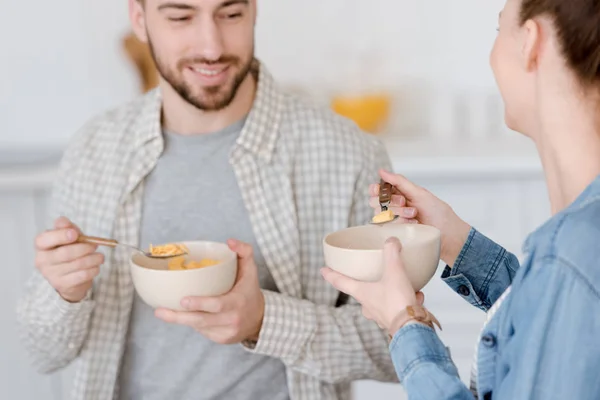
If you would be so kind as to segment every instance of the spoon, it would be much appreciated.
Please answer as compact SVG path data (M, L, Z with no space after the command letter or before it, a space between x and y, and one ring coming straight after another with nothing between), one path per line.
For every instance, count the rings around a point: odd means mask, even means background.
M390 183L386 182L382 179L380 182L379 197L379 201L382 213L383 212L387 211L390 204L391 203L393 187ZM383 225L393 221L399 217L395 214L392 219L384 221L379 222L375 222L371 221L371 224L376 225Z
M188 253L185 251L176 254L162 255L154 255L147 251L144 251L132 245L121 243L113 239L110 239L98 237L80 235L77 240L77 242L82 243L94 244L102 246L106 246L114 248L117 246L124 246L132 249L143 254L145 256L151 258L163 259L177 257Z

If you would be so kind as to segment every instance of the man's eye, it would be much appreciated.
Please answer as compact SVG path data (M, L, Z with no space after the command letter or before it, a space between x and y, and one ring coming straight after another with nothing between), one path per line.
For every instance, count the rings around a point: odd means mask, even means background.
M242 17L243 14L241 12L238 12L234 13L224 14L222 18L227 19L236 19Z
M175 22L182 22L190 20L190 17L188 16L183 16L179 17L168 17L169 20Z

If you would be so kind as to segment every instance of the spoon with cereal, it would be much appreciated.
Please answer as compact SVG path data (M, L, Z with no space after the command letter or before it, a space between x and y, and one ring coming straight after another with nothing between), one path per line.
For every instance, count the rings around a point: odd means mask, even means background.
M157 258L164 259L182 256L189 253L186 245L174 243L156 246L150 245L148 251L144 251L132 245L121 243L113 239L81 235L80 235L76 242L83 243L96 244L96 245L112 247L123 246L127 247L141 253L145 256L151 258Z
M373 217L371 224L376 225L382 225L393 221L399 217L394 215L393 211L388 208L390 205L392 197L393 186L389 183L382 180L380 182L379 197L379 201L381 209L381 212Z

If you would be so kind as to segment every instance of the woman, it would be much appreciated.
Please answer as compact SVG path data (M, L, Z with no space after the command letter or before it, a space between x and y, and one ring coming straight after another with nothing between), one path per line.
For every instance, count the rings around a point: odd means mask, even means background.
M420 307L422 296L416 296L408 281L399 256L400 246L397 240L387 241L384 251L386 266L383 280L373 283L357 282L327 269L323 271L325 279L363 304L364 314L387 330L391 337L390 352L397 372L410 398L427 399L552 399L600 399L600 200L600 0L508 0L500 17L499 32L491 57L491 64L506 107L506 121L509 127L530 137L535 143L542 161L553 214L552 218L528 237L524 247L526 258L520 267L515 257L460 220L446 204L400 176L382 172L382 178L396 186L395 213L438 227L442 232L442 259L449 265L442 276L450 286L474 305L490 312L480 338L471 391L460 381L455 367L435 331L432 316ZM373 186L370 194L376 197L378 188Z

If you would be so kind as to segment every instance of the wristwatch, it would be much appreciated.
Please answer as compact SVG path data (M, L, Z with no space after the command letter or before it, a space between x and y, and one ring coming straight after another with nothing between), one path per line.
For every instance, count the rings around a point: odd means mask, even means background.
M435 330L436 325L441 331L442 329L441 325L435 316L428 311L425 307L418 305L409 305L396 316L390 325L389 332L395 333L403 327L407 323L411 321L416 321L426 325ZM390 341L393 335L389 335Z

